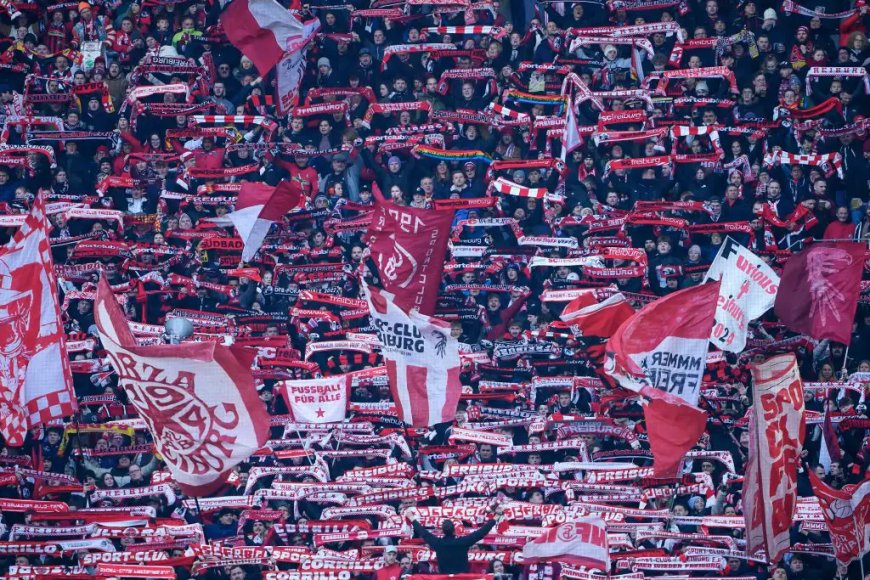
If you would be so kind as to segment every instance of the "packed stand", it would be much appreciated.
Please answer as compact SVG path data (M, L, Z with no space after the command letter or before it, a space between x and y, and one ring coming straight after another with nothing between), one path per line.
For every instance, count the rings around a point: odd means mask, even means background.
M454 0L293 5L301 21L321 21L305 56L297 103L282 101L276 70L261 71L225 38L219 2L2 3L0 73L2 242L11 238L40 191L53 227L50 238L79 413L32 430L21 446L4 445L0 454L2 576L131 577L100 564L171 566L139 573L147 577L293 578L282 570L382 579L460 570L504 579L588 577L560 563L522 565L522 546L538 529L592 514L606 519L614 577L860 578L860 562L839 566L807 470L837 489L863 481L870 465L865 383L870 381L870 302L859 304L849 345L791 333L771 311L750 325L747 348L708 361L700 406L710 414L706 435L689 454L680 479L654 480L643 412L636 399L621 397L602 369L605 336L577 335L559 317L573 290L597 287L599 300L619 291L637 307L699 284L729 235L778 271L811 239L870 241L867 5L862 1L818 0L815 6L776 1L460 2ZM107 277L140 344L159 344L166 320L188 318L198 340L234 341L257 355L251 371L271 419L269 441L209 497L189 498L177 489L105 354L95 322L94 299L100 274ZM436 311L461 343L463 393L454 423L411 429L398 420L377 343L360 286L378 283L379 269L367 253L372 204L381 199L414 209L455 210ZM805 389L806 431L789 552L771 565L745 553L742 485L748 449L746 412L753 395L747 364L780 352L796 353ZM296 184L302 202L275 223L250 261L230 218L242 183ZM294 421L277 385L284 380L324 378L369 369L353 381L345 422L315 425ZM488 526L469 554L470 568L437 562L426 531L441 530L446 518L459 536ZM493 444L452 436L456 430L483 430ZM599 472L582 467L592 462L624 466ZM17 499L60 502L45 510Z

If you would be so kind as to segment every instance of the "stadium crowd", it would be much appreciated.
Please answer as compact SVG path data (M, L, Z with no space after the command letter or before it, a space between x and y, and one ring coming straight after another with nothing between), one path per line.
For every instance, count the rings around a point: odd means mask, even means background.
M559 291L586 288L623 292L637 307L700 282L728 235L759 255L776 270L810 239L870 241L867 6L864 1L684 0L417 2L319 0L289 7L321 26L306 51L297 104L282 103L275 70L261 71L223 35L220 4L185 0L114 0L99 3L1 0L0 5L0 201L4 243L41 190L52 222L51 243L79 412L65 422L33 428L22 446L0 445L0 498L62 501L69 509L116 508L117 526L3 505L3 540L33 544L0 553L0 576L94 577L105 545L55 551L50 542L89 539L136 555L116 562L174 566L175 575L251 580L297 570L382 580L441 571L488 573L501 580L585 577L556 563L523 566L517 557L532 528L593 514L608 521L613 577L731 577L788 580L860 577L865 567L838 565L805 471L812 470L836 489L865 480L870 465L865 386L870 380L870 302L858 305L850 345L800 336L782 326L771 311L752 325L746 350L708 361L702 399L710 424L677 481L655 481L642 469L596 481L570 462L651 465L642 410L636 400L617 397L601 370L604 340L576 335L561 321ZM372 373L353 383L345 423L314 426L294 424L275 384L283 380L324 377L383 366L377 348L312 349L310 345L373 333L366 308L359 307L360 271L377 280L365 237L372 204L382 198L416 209L456 209L437 310L462 344L462 396L455 423L412 429L398 421L385 376ZM258 352L252 374L273 422L268 447L237 467L227 484L211 497L189 498L177 490L106 358L94 320L94 292L101 273L110 281L141 342L158 343L167 315L192 320L198 340L233 340ZM748 447L745 415L752 396L747 364L780 352L796 353L805 385L806 432L790 552L771 564L745 554L741 490ZM241 182L281 183L296 181L305 203L273 227L254 259L242 263L237 235L228 218ZM637 249L632 260L608 258L601 268L529 266L533 257L564 258L595 249ZM499 444L463 442L450 436L456 427L487 430ZM505 465L499 477L471 465ZM474 547L460 537L483 526ZM360 507L348 498L381 492Z

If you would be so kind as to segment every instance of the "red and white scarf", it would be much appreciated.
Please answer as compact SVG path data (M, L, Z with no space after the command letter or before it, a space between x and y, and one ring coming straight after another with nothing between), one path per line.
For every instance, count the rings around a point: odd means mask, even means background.
M807 95L812 95L812 84L811 80L816 77L834 77L863 78L865 94L870 93L870 79L865 68L860 66L850 67L835 67L833 66L819 67L814 66L809 69L806 76L805 86Z

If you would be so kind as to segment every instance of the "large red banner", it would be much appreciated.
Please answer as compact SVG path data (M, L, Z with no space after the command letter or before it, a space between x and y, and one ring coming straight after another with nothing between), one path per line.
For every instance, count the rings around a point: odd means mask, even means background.
M746 526L747 552L750 556L761 550L766 552L768 561L778 562L790 547L790 529L796 504L797 470L802 449L805 423L803 389L795 354L789 353L770 358L762 363L750 365L753 381L753 403L750 420L750 446L743 495Z
M376 205L374 220L369 229L369 240L371 256L377 266L382 288L393 294L395 303L404 311L417 310L425 315L433 314L440 286L441 277L454 211L421 210L378 201Z

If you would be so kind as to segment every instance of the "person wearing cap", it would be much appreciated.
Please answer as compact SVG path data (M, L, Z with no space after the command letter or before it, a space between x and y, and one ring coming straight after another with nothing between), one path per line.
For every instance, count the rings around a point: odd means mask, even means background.
M96 41L111 44L115 34L111 23L103 16L96 16L94 8L87 2L81 2L78 4L79 20L73 27L73 31L72 45L76 48L81 48L82 43ZM109 38L110 33L112 38Z
M344 196L348 197L351 201L357 201L359 197L359 172L355 165L351 168L351 159L347 152L342 151L332 156L331 161L330 172L320 179L319 193L325 193L331 190L335 192L335 184L340 183Z
M809 37L809 29L805 26L799 26L795 33L794 40L789 55L789 60L795 70L799 71L807 65L807 60L812 56L814 49L814 44Z
M371 51L368 47L363 47L359 50L358 57L358 62L356 67L353 72L358 77L360 85L371 87L378 85L380 74L379 68L375 66Z
M468 184L470 197L484 197L485 193L486 187L482 173L486 173L479 171L476 163L472 161L466 161L463 165L463 172L466 178Z
M315 85L322 88L337 87L341 86L342 82L334 72L329 58L322 57L317 60L317 76L315 81Z
M776 12L773 8L767 8L763 14L763 22L761 27L762 33L766 33L769 38L770 44L774 52L779 55L783 55L786 51L786 44L787 40L781 26L778 26L778 16Z
M87 104L81 116L81 123L90 131L108 131L112 129L112 120L103 108L99 94L92 94L87 97Z
M213 523L206 524L203 529L208 540L218 540L237 535L237 523L238 517L235 511L228 508L222 508L213 519Z
M754 0L750 0L743 5L742 13L735 18L731 25L732 29L737 30L745 29L757 34L761 31L763 23L763 18L759 17L757 4Z
M396 155L392 155L387 158L386 169L375 159L368 147L364 147L360 149L362 158L364 164L375 173L377 185L386 196L394 185L399 187L402 192L410 192L414 189L412 180L412 176L415 166L415 162L411 156L408 161L404 161Z
M616 46L609 44L604 46L602 50L604 57L604 65L599 73L602 75L602 86L605 90L609 90L624 78L632 66L630 58L620 57Z
M426 209L430 208L430 204L426 201L426 195L422 188L418 187L412 192L412 198L408 206L417 209Z
M383 563L383 567L378 570L375 574L375 580L399 580L402 572L402 568L398 562L398 548L394 545L388 545L384 548Z

